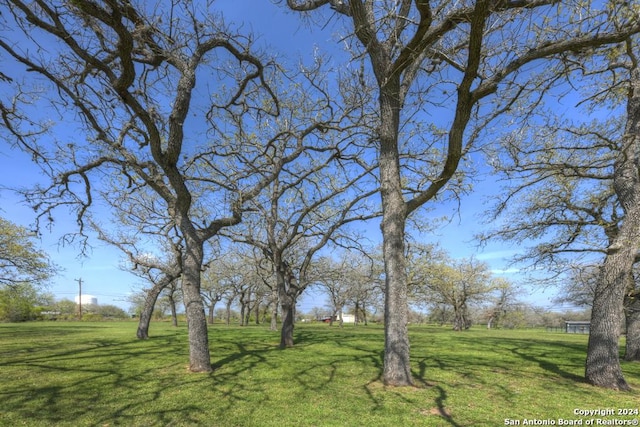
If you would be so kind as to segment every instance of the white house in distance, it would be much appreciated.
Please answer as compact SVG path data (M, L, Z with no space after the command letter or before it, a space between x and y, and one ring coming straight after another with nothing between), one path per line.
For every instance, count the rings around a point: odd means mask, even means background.
M80 296L75 296L75 303L79 305L80 301L83 306L86 305L98 305L98 300L96 296L91 295L87 294L83 294L82 296L81 294L81 302L79 297Z
M355 322L355 315L351 314L342 314L343 323L349 323L354 324Z

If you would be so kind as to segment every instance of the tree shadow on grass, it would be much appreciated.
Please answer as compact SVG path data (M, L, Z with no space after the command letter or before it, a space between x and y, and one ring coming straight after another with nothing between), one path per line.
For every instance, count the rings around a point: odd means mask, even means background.
M267 405L284 403L273 396L273 385L289 384L302 395L316 398L358 384L356 393L370 412L383 413L399 402L414 413L429 417L440 425L459 426L460 418L450 408L450 395L461 384L485 383L508 398L510 391L499 384L490 384L493 374L508 373L515 379L524 375L539 376L542 371L557 379L581 381L574 367L583 363L584 345L532 339L486 337L477 335L445 335L456 344L446 349L439 340L417 340L413 352L414 377L419 385L415 391L389 388L382 386L383 336L381 329L369 330L344 328L296 327L296 347L280 351L276 335L260 329L212 329L211 350L214 372L210 374L188 374L188 340L185 329L162 333L143 341L99 333L68 340L69 328L53 329L34 340L34 351L20 352L0 358L0 369L9 376L0 393L3 404L0 416L11 415L7 423L19 424L18 420L30 420L35 425L73 425L72 420L81 420L74 425L138 425L201 424L206 417L212 424L228 425L215 418L239 411L251 415ZM453 380L429 381L430 369L453 372ZM465 354L464 348L474 349L478 355ZM420 352L429 356L419 358Z
M304 346L313 346L330 345L343 351L337 352L330 361L320 360L310 363L308 367L301 372L300 378L307 376L315 379L304 382L304 387L320 390L328 386L331 381L340 374L340 369L345 365L355 365L362 366L363 372L367 372L368 381L362 385L362 389L371 403L371 412L384 412L389 404L389 395L414 409L415 414L443 426L447 425L457 427L461 425L447 407L447 400L448 396L445 387L427 382L425 378L426 364L418 362L418 373L414 372L415 387L388 387L383 384L384 341L379 330L366 331L365 335L370 335L372 339L363 341L360 328L357 333L352 333L349 328L340 329L335 328L324 330L302 330L297 337L299 343ZM322 381L307 372L326 369L331 366L330 374ZM416 399L421 390L426 390L428 395L436 394L435 398L426 400Z
M67 335L68 329L56 334L50 329L48 338L58 338L61 342L37 346L36 350L22 353L10 358L4 358L0 363L8 377L0 393L0 399L3 403L1 413L3 420L15 423L26 421L31 425L98 425L109 424L115 419L126 423L136 418L126 413L144 413L146 406L161 394L160 388L146 387L139 379L152 378L159 365L154 359L163 357L174 337L160 338L153 343L133 339L129 342L105 337L88 339L77 342L64 341L63 335ZM158 420L168 419L188 409L184 407L179 409L159 408L154 411L153 419ZM145 360L147 367L140 368L139 360ZM127 394L131 399L115 397ZM134 368L127 368L132 362L136 363ZM19 381L20 376L26 381Z
M239 377L253 371L278 369L267 355L279 352L268 335L266 342L254 341L255 335L248 334L237 341L238 334L212 340L214 374L188 374L188 336L185 328L157 334L148 340L139 340L130 335L102 333L99 325L86 325L86 331L98 331L94 334L78 335L72 324L58 328L32 328L27 327L10 331L16 335L6 340L12 346L8 351L0 350L0 367L7 376L0 390L0 425L15 425L27 421L31 425L201 425L204 417L214 425L223 423L224 412L235 405L244 403L258 407L269 395L267 381L242 382ZM20 345L16 339L25 334L30 337L28 344ZM217 403L212 407L210 402L215 399Z
M462 337L462 339L475 343L488 352L499 350L507 352L520 359L535 365L553 376L574 382L581 383L585 382L584 378L571 371L572 368L579 370L583 369L586 356L586 346L581 343L550 341L539 339L527 339L486 337L481 340L475 338Z

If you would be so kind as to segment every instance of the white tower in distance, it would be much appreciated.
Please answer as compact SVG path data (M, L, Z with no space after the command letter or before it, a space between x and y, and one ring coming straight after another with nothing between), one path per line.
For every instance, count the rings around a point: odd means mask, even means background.
M98 305L98 301L97 297L92 295L86 294L82 294L81 298L81 302L83 306L88 305ZM75 296L75 303L79 305L80 301L79 296Z

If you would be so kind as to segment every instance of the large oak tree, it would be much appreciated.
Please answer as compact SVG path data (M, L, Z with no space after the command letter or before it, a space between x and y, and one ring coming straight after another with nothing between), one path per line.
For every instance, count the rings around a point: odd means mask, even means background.
M495 151L494 164L510 182L495 212L505 214L503 224L494 235L521 243L528 241L537 243L519 256L520 260L530 259L538 268L543 265L556 274L551 278L563 280L578 278L582 285L578 298L590 298L586 304L592 306L591 329L585 373L587 381L600 386L619 389L629 388L621 372L618 354L618 346L623 310L627 315L627 359L638 353L637 296L637 286L634 279L633 266L639 260L637 242L640 237L635 218L638 187L637 152L638 136L637 41L631 38L618 48L590 52L588 60L583 56L567 55L567 62L550 71L549 79L575 81L576 76L582 77L582 85L575 85L581 92L579 105L585 108L583 118L574 117L573 121L558 119L548 112L545 121L538 116L505 139L502 154ZM556 107L559 99L546 100Z
M99 189L111 188L124 193L152 190L169 223L174 224L181 240L181 282L189 332L190 370L200 372L211 371L206 319L199 284L205 256L204 244L223 228L239 223L247 203L272 181L278 170L298 157L305 148L285 120L275 127L268 120L280 114L279 101L274 92L278 71L265 55L254 52L250 38L225 25L220 16L210 12L211 2L203 8L188 0L172 2L167 8L153 8L144 3L115 0L70 2L41 0L34 1L2 1L0 53L6 66L4 83L13 96L0 100L3 131L10 140L32 154L51 182L27 194L42 218L52 218L57 207L68 206L75 210L81 235L88 215L98 202ZM314 134L331 113L330 108L320 103L306 127L307 135ZM294 142L276 164L262 154L266 147L278 145L283 136ZM287 84L296 77L287 75Z
M491 121L508 109L513 101L532 85L536 70L535 63L563 51L580 50L607 43L617 43L640 29L640 23L632 11L626 13L624 2L604 10L582 2L558 2L549 0L495 1L436 1L414 0L365 2L361 0L286 0L291 9L304 12L331 8L344 19L346 31L344 38L353 58L369 60L364 69L368 75L373 75L378 96L376 137L383 209L382 229L386 279L384 383L401 386L413 384L409 357L407 285L404 251L406 220L412 213L444 190L459 169L460 162ZM521 70L531 63L526 73ZM331 17L327 12L323 17L327 20Z

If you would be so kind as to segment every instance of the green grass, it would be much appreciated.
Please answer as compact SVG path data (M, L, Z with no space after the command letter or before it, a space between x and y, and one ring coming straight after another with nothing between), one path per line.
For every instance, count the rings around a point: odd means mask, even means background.
M412 327L412 362L417 388L386 388L380 382L383 332L380 326L331 328L327 325L297 325L295 349L278 350L279 335L262 327L211 327L210 334L213 374L194 374L187 372L188 354L186 327L173 328L166 323L152 323L150 340L140 341L135 338L136 323L47 323L0 324L0 426L347 426L505 426L505 419L590 419L574 415L574 409L640 408L640 392L622 393L591 387L582 381L587 337L539 331L491 331L476 329L461 333L434 327ZM628 382L640 391L640 363L622 363Z

